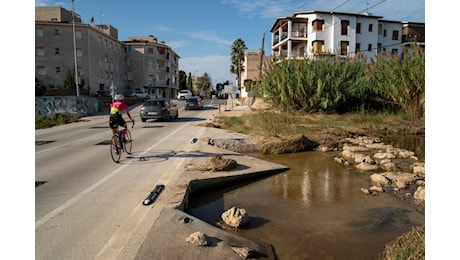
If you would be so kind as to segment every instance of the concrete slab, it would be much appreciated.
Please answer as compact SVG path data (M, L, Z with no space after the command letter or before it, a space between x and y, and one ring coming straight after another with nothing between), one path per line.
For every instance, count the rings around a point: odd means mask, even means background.
M289 170L285 166L265 161L249 156L225 150L208 144L207 139L212 138L245 138L244 136L221 129L213 128L208 128L197 138L195 151L208 158L219 154L235 160L239 166L230 171L203 172L186 170L184 164L183 170L171 174L176 175L165 188L152 207L159 211L158 217L153 220L152 227L137 253L135 259L241 259L241 257L231 249L232 246L241 247L247 247L253 250L252 258L263 259L276 259L272 246L262 241L250 240L209 224L186 213L185 210L194 192L204 192L208 189L228 185L253 179L258 179ZM198 231L202 231L210 238L211 244L207 246L196 246L186 241L187 236ZM203 156L192 157L189 164L202 164Z

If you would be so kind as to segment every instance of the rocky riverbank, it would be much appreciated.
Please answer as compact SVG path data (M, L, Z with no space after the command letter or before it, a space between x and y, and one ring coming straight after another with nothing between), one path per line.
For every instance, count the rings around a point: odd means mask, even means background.
M243 153L286 153L308 151L317 151L325 153L330 156L332 160L343 165L348 169L361 175L368 176L369 182L369 187L361 187L361 192L370 196L376 196L384 192L392 194L399 198L408 202L420 212L424 214L425 210L425 165L424 158L419 159L415 156L415 152L385 144L372 132L386 133L392 133L392 128L382 125L380 129L354 128L343 128L338 131L319 132L310 137L305 136L301 134L275 137L257 136L247 136L247 138L229 139L208 139L208 144L236 152ZM217 115L203 126L220 128L219 120L220 116L240 116L246 113L254 112L254 109L240 109ZM404 126L405 134L424 135L424 122L411 122Z

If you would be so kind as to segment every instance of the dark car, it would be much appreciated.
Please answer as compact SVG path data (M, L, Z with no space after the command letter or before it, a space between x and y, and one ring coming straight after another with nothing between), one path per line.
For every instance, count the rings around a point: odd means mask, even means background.
M160 119L168 121L172 118L178 118L178 109L176 104L171 100L167 98L161 98L157 99L150 99L146 101L141 105L140 112L141 121L145 123L147 119Z
M186 98L185 103L185 110L197 109L201 110L203 109L203 105L201 101L201 98L197 96L191 96L193 97Z
M111 97L111 95L110 91L102 90L98 90L95 95L95 97Z

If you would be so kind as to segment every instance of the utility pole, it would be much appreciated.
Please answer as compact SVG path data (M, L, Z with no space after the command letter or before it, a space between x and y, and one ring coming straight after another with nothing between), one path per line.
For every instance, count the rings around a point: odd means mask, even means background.
M75 19L74 4L74 0L72 0L72 7L73 33L73 40L74 54L74 58L75 76L76 94L77 98L79 96L79 92L78 77L77 57L76 48L75 23Z
M264 53L264 43L265 33L263 33L262 41L261 56L260 60L259 73L259 80L263 79L262 78L262 69L263 65Z

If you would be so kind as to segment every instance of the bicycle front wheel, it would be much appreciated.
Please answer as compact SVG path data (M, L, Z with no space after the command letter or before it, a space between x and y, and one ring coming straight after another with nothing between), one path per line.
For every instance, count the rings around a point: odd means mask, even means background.
M120 140L117 135L113 135L113 136L111 139L110 146L110 150L111 156L114 162L118 163L120 159L122 151L121 144Z
M131 154L132 149L132 145L133 139L132 141L132 136L129 130L126 130L126 142L124 144L124 148L127 154Z

